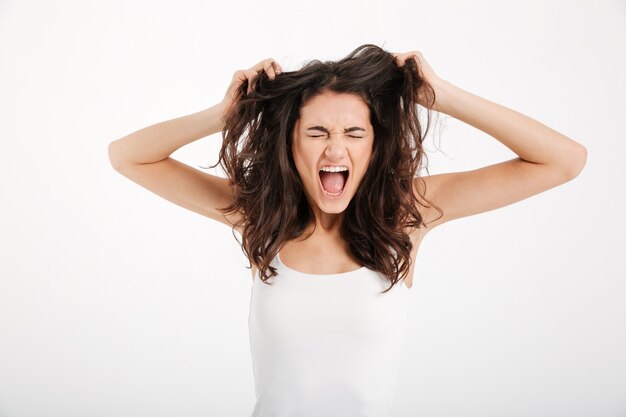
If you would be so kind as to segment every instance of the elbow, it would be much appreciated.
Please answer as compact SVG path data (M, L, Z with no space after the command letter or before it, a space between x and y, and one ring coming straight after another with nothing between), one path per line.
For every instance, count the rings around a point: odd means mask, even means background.
M111 165L115 170L119 172L120 171L121 163L121 159L119 155L118 144L119 146L118 140L117 140L110 142L108 146L108 155L109 161Z
M569 162L567 168L567 174L570 179L573 179L577 177L586 165L587 155L587 149L583 145L579 145L576 152L574 152L572 157L569 158Z

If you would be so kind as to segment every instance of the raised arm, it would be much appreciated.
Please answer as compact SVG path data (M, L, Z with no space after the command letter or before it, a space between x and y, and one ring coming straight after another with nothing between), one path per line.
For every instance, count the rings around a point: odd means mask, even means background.
M230 221L216 208L228 206L233 198L227 179L205 173L169 156L177 149L196 140L221 131L222 106L218 104L201 111L151 125L112 142L109 146L109 158L114 169L132 181L175 204L230 226Z
M267 59L247 70L236 71L222 102L201 111L151 125L114 141L109 144L108 151L110 161L115 170L145 188L173 203L190 210L223 223L230 227L240 220L233 215L227 217L217 209L231 205L233 194L228 179L206 173L173 159L170 155L179 148L194 141L221 131L223 126L223 117L234 102L237 91L246 80L249 85L261 70L267 70L270 77L275 76L272 66L273 60Z
M433 221L440 214L432 209L426 221L431 220L428 230L447 221L496 209L522 200L574 179L586 164L587 151L583 145L523 114L468 92L436 76L422 55L416 52L415 57L421 61L420 66L434 87L436 98L433 108L469 124L493 137L517 154L516 158L469 171L445 173L424 177L426 196L443 210L443 217ZM416 179L413 184L423 193L420 182Z

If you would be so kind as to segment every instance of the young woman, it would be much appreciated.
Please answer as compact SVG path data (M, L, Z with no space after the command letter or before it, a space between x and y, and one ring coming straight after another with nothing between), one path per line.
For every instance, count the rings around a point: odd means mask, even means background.
M266 59L247 70L236 71L222 102L202 111L149 126L111 143L108 151L113 167L126 177L174 203L230 226L242 236L241 246L251 264L253 281L249 323L257 401L252 416L387 416L390 411L405 333L406 316L416 254L423 237L433 228L451 220L496 209L538 194L575 178L586 163L586 149L577 142L524 115L470 93L438 77L419 51L392 54L372 44L361 45L339 62L313 60L298 71L284 72L274 59ZM470 171L418 176L425 154L421 145L429 129L431 111L448 114L481 130L510 148L519 157ZM200 172L170 157L176 148L221 131L223 142L218 161L225 168L227 179ZM428 111L425 130L420 122L418 104Z

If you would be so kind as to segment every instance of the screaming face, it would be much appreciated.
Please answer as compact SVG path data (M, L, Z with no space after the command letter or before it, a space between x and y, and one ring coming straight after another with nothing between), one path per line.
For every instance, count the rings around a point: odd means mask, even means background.
M370 112L366 103L358 95L345 93L325 92L311 98L300 108L300 117L294 126L292 147L293 157L298 173L304 185L306 195L310 205L317 215L321 211L325 213L342 213L354 195L367 169L372 154L374 137L373 128L370 122Z

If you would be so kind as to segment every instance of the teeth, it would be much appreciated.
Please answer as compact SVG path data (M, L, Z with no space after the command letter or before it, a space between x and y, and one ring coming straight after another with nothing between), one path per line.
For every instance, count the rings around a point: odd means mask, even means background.
M321 171L332 172L336 172L347 171L348 169L347 167L343 166L339 166L335 167L324 167L320 169Z
M324 191L325 193L332 196L338 196L343 192L333 193L329 192L325 190Z

